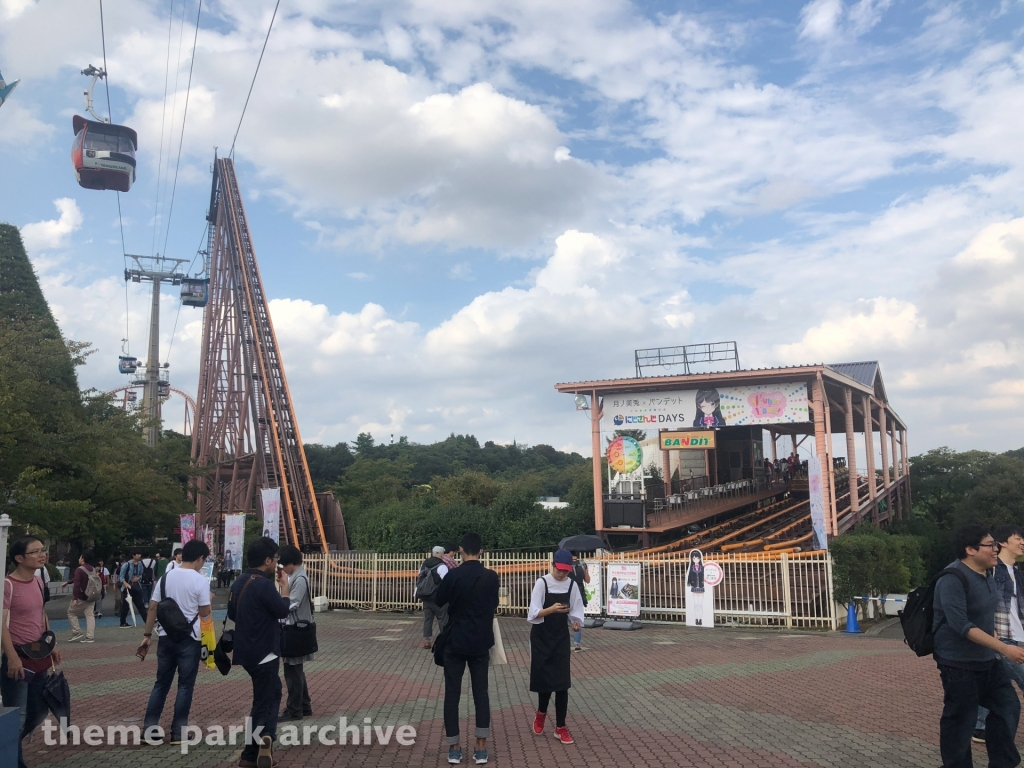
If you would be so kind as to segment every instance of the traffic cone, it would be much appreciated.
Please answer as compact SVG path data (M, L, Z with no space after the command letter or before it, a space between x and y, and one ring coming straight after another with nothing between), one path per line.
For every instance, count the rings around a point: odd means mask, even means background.
M855 634L860 633L859 625L858 621L856 604L852 601L848 607L848 612L845 633Z

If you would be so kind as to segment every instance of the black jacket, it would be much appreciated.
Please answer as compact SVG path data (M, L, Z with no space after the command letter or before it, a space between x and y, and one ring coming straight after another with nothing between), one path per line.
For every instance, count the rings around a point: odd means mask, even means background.
M230 591L228 605L228 618L235 622L233 664L237 666L256 666L270 653L280 655L280 627L279 620L288 617L291 600L278 594L273 578L257 569L249 569L235 581ZM239 603L239 596L250 578L252 582Z
M487 654L494 643L492 624L498 602L499 578L496 572L485 568L479 560L466 560L458 568L449 570L435 593L435 600L438 606L449 605L448 620L452 626L447 648L453 655L469 657Z

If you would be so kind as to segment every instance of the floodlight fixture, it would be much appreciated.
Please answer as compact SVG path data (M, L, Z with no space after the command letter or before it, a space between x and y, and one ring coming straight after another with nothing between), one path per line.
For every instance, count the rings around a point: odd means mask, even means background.
M576 410L589 410L590 404L586 395L582 394L577 394L574 399Z

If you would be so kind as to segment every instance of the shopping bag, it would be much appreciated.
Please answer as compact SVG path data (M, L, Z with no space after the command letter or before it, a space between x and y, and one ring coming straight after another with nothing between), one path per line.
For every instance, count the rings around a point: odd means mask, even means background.
M501 635L500 629L497 617L492 620L492 626L494 638L494 645L490 648L489 653L490 661L491 665L503 665L508 664L508 662Z
M215 668L214 652L216 647L216 640L214 624L212 616L201 617L201 659L210 670Z

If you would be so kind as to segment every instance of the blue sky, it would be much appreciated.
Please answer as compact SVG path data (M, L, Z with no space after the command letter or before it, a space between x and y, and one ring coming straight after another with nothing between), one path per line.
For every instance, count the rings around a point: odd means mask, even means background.
M1021 446L1024 399L1024 224L1020 150L1024 129L1023 3L852 1L694 3L419 1L365 3L283 0L235 150L241 184L305 439L335 443L365 430L427 442L454 432L590 451L586 424L551 387L557 381L628 375L634 348L733 339L748 365L879 359L893 407L910 423L913 452L944 444L1002 450ZM148 299L137 285L125 294L116 196L78 188L69 163L72 115L82 110L83 67L102 63L98 9L72 0L0 0L0 72L23 82L0 110L0 218L23 227L30 254L66 334L96 345L81 382L105 391L121 384L115 365L127 321L133 352L143 352ZM105 0L112 115L140 132L138 183L120 199L127 251L170 255L190 259L201 241L214 147L230 146L274 2L204 2L170 227L166 181L174 176L197 7L196 0ZM177 387L195 392L201 311L179 307L170 292L163 298L164 349Z

